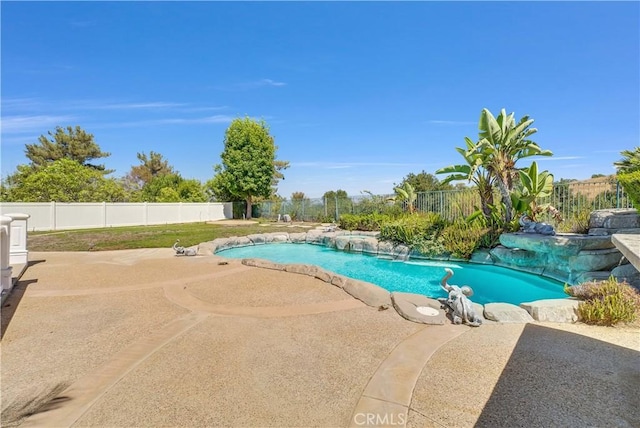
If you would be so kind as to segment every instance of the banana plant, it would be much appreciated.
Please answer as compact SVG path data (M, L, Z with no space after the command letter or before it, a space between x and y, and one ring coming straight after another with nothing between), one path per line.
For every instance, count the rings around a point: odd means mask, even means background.
M538 204L539 200L553 195L553 182L554 176L546 170L539 173L537 164L534 160L530 167L518 170L520 181L517 187L511 194L511 200L515 214L519 214L523 213L533 220L536 221L536 216L544 211L550 211L555 214L556 210L549 204Z
M513 217L510 195L516 186L518 176L516 164L519 159L532 156L552 156L552 151L542 149L529 138L538 130L531 127L534 121L525 115L517 123L513 113L507 114L505 109L501 110L498 116L494 117L490 111L486 108L482 110L479 122L479 140L475 152L481 153L485 167L494 178L496 184L506 208L505 213L505 220L508 224Z
M394 198L395 201L401 201L405 202L406 209L412 214L414 213L415 209L415 203L417 198L417 194L413 186L410 183L406 182L401 186L394 187L396 194Z
M467 163L465 164L452 165L436 170L435 174L451 174L441 181L443 183L448 183L452 181L463 180L475 184L480 196L482 213L488 221L492 215L492 207L494 203L494 196L493 187L495 179L484 166L485 161L482 153L478 148L478 144L472 141L469 137L465 137L465 141L466 149L457 147L455 148L462 156Z

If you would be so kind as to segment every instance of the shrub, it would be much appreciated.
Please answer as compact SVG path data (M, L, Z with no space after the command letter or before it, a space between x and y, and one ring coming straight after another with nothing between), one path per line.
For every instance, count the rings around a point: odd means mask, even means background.
M640 210L640 170L628 173L618 174L617 178L628 195L631 200L633 205L636 209Z
M583 209L580 211L572 213L569 217L559 224L558 229L561 232L566 232L583 234L587 234L589 229L589 223L591 211L590 209Z
M620 322L629 323L635 321L637 313L640 309L640 293L635 289L625 282L619 283L613 276L605 281L595 281L587 282L571 287L565 287L565 292L571 296L584 300L578 307L578 314L579 320L587 324L612 326Z
M460 219L444 229L442 233L442 241L445 249L453 255L460 258L469 259L474 251L479 248L483 240L489 233L491 229L483 226L475 222L468 223L462 219Z
M380 239L387 240L404 244L413 247L425 242L425 238L432 240L438 237L440 233L447 223L439 214L430 212L418 214L408 215L394 220L383 223L380 229Z
M381 230L381 226L383 223L391 221L392 216L376 213L372 213L370 214L344 214L340 216L338 223L340 228L346 230L378 231Z

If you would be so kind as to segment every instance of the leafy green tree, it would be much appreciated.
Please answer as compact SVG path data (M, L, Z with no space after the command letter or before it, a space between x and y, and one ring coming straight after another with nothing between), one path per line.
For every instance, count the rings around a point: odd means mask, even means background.
M39 137L38 143L31 144L27 144L25 151L26 157L30 160L33 167L42 167L61 159L67 159L75 161L81 165L93 168L106 174L114 171L106 170L104 165L96 165L91 163L91 160L110 156L109 152L102 152L99 146L94 140L94 136L83 130L80 126L64 128L57 126L54 133L48 131L49 139L44 134Z
M140 153L137 153L137 157L140 162L140 165L132 166L131 169L125 178L128 186L135 190L141 189L145 184L149 182L155 177L159 175L165 175L174 173L174 168L169 164L167 160L163 158L162 154L151 151L148 156L144 152Z
M428 173L423 170L419 174L410 173L406 176L405 176L400 184L394 184L394 187L403 187L405 183L409 183L413 188L416 193L434 191L451 190L452 186L448 183L439 182L438 178L433 175Z
M179 183L177 191L179 195L181 202L206 202L208 199L203 186L199 180L195 179L184 179Z
M231 193L227 184L228 176L222 173L223 169L220 165L216 165L214 168L216 175L205 183L205 190L211 200L222 202L239 202L241 198Z
M7 201L32 202L121 202L126 199L125 191L115 179L105 178L102 172L94 168L84 166L76 161L69 159L59 159L36 169L26 165L19 165L16 173L11 176L7 181L5 196Z
M324 193L323 197L323 201L325 206L325 215L329 217L333 217L335 221L338 219L341 213L351 212L352 203L346 191L339 189L336 191L331 190Z
M290 214L292 219L295 220L303 219L305 209L305 205L309 206L309 200L303 192L293 192L291 196L291 202L292 204Z
M625 150L620 153L624 157L615 163L614 161L614 166L616 167L619 174L623 174L635 172L640 170L640 146L636 146L633 150Z
M247 117L243 119L238 118L233 121L226 131L224 141L224 149L221 155L222 165L215 165L216 176L207 184L217 197L228 196L246 201L246 218L251 219L252 205L256 198L267 198L275 193L275 185L283 176L279 171L285 168L289 164L275 159L277 147L267 125L263 120L257 121Z
M207 199L203 187L199 181L194 179L184 179L179 173L172 173L170 174L156 175L142 188L141 195L142 201L149 202L205 202Z

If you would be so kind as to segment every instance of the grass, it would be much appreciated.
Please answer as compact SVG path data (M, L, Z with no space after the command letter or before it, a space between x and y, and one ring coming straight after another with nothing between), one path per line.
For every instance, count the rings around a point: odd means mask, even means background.
M194 223L145 226L101 228L49 232L29 232L27 241L27 245L30 251L98 251L130 249L171 247L176 239L180 239L180 245L187 247L218 238L279 231L284 232L305 232L309 230L309 226L315 226L315 223L308 223L303 228L301 224L296 224L286 227L281 223L224 222L214 223Z

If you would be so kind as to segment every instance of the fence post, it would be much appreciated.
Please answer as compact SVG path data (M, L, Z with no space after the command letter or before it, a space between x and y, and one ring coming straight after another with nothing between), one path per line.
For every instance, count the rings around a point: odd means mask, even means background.
M50 230L56 230L56 205L55 201L51 201L50 204Z
M102 219L103 227L107 228L107 213L106 202L102 202Z
M143 222L144 226L148 226L148 204L147 202L143 202Z

